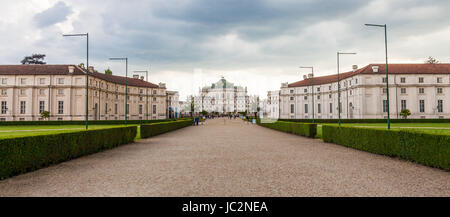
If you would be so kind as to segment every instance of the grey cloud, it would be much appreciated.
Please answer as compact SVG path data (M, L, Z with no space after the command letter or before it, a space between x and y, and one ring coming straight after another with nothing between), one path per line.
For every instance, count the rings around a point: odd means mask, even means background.
M58 2L52 7L42 12L35 15L34 18L35 22L38 27L45 27L49 26L65 21L70 14L72 13L72 9L63 2L59 1L61 2Z

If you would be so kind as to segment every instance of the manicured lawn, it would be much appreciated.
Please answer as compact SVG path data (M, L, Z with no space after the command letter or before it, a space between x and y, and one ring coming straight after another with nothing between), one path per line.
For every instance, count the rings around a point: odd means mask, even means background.
M63 133L69 132L84 131L85 129L85 125L34 125L36 126L30 125L18 125L16 126L0 126L0 139L5 138L23 137L28 136L45 135ZM121 127L126 126L124 125L89 125L89 130L98 129L108 128ZM140 129L139 125L135 124L136 125L126 125L128 126L138 126L137 130L137 134L135 140L136 141L140 139Z
M407 130L421 132L436 134L439 134L450 135L450 123L392 123L391 126L391 130ZM358 124L352 123L345 123L340 126L344 126L365 127L383 129L387 129L387 124L385 123L362 123ZM318 125L316 138L322 138L322 125ZM328 125L332 125L336 126L339 124L326 124Z

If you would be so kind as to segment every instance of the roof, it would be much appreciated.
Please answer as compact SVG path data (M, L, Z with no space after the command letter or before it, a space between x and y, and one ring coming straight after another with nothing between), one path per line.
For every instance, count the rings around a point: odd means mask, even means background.
M389 74L450 74L450 64L438 63L440 64L388 64L388 68ZM370 64L362 68L352 71L339 74L340 80L344 79L360 74L386 74L386 64ZM338 81L338 77L336 73L332 75L314 77L314 85L320 85L332 83ZM313 78L309 78L304 80L288 84L288 87L294 87L311 86ZM373 66L378 66L378 73L373 72Z
M85 70L75 65L66 64L64 65L51 65L45 64L41 65L37 64L27 64L23 65L0 65L0 75L70 75L69 70L69 66L73 66L74 70L73 75L85 75ZM126 83L131 86L158 88L159 86L150 82L147 82L139 79L128 77L127 82L124 76L108 75L103 73L95 72L90 72L89 75L106 81L122 85Z

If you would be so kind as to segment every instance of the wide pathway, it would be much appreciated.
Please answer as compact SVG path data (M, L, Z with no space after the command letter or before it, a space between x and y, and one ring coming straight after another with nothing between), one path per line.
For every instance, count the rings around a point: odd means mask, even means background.
M240 120L208 119L206 125L189 127L103 152L83 157L53 166L0 181L0 196L450 196L450 173L444 171L397 159L364 152L321 141L288 134L245 123Z

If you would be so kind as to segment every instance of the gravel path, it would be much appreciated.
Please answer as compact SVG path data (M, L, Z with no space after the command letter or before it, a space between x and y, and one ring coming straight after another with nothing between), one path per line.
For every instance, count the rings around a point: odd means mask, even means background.
M80 158L36 171L0 181L0 196L446 196L450 196L450 173L440 170L405 161L364 152L316 140L288 134L245 123L239 120L220 120L207 120L206 125L186 128L96 154Z

